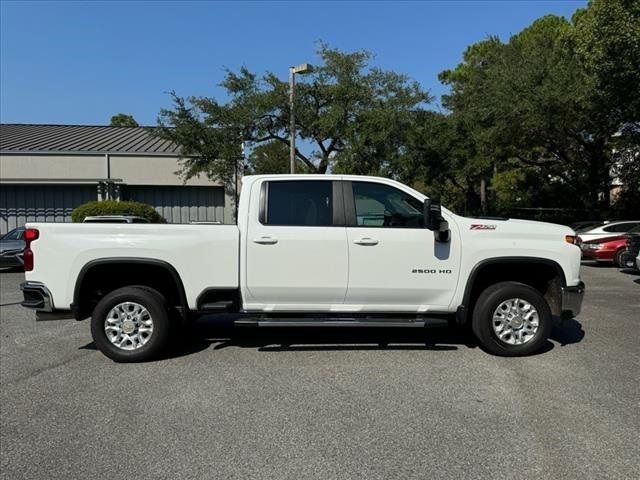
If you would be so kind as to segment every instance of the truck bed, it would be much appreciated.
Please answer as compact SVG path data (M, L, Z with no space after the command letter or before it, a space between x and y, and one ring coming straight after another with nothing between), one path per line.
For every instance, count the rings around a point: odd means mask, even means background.
M72 302L75 285L81 269L89 262L102 259L127 258L153 259L167 262L174 267L183 282L189 308L196 308L196 298L206 288L237 288L239 280L239 231L236 225L117 224L93 224L27 223L26 227L39 229L39 238L30 245L34 253L34 270L25 273L26 280L45 283L52 294L56 309L69 309Z

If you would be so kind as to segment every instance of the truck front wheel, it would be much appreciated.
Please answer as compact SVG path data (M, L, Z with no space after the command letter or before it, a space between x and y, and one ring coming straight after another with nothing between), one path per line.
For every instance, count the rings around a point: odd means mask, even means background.
M537 290L525 284L514 282L500 282L489 287L480 294L474 308L472 322L472 328L482 347L490 353L503 356L521 356L533 353L541 348L549 338L552 328L552 316L548 303Z
M132 362L145 361L154 357L166 346L169 336L169 317L164 297L153 289L138 287L125 287L113 291L103 297L96 306L93 312L91 320L91 331L94 342L99 350L108 357L117 362Z

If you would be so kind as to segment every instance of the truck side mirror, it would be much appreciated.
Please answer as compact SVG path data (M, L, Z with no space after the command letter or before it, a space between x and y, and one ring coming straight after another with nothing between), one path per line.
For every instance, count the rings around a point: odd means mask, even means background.
M434 232L436 241L443 242L448 242L450 239L450 233L448 223L442 216L440 203L431 199L426 199L424 202L423 212L424 218L424 227Z

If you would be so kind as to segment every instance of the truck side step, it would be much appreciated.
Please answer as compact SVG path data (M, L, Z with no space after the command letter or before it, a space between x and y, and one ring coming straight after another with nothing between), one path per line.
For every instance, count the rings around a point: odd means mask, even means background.
M356 318L323 318L298 319L284 318L280 319L276 318L263 319L257 318L246 318L233 321L236 326L282 327L408 327L441 326L446 326L448 323L446 319L438 318L422 318L414 320L404 319L378 319Z
M205 303L201 305L199 310L203 312L215 312L226 311L233 305L233 301L230 300L226 301L221 301Z

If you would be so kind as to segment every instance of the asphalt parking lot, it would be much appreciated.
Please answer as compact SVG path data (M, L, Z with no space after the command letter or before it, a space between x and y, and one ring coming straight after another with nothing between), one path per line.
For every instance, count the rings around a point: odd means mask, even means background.
M496 358L483 352L466 336L446 329L308 330L239 330L205 321L199 322L194 339L173 351L166 359L144 364L116 364L94 350L87 321L34 322L34 314L18 306L22 273L1 273L0 348L0 476L7 479L84 478L204 478L239 479L360 478L377 479L400 478L640 478L640 346L640 275L584 264L582 276L588 289L580 317L557 324L545 352L526 358Z

